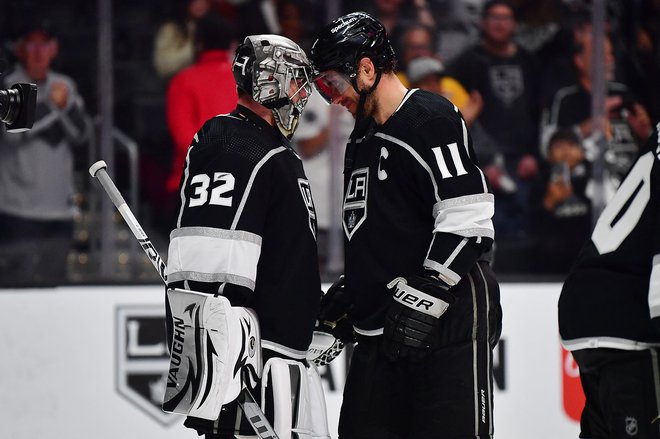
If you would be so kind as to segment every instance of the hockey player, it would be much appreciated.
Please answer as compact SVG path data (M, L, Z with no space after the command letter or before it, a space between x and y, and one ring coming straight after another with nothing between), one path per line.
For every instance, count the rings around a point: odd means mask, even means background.
M501 319L498 284L484 255L493 245L493 196L477 162L467 127L458 109L444 98L426 91L405 88L394 73L395 57L383 25L367 13L355 12L341 17L320 31L309 55L315 70L315 86L329 103L341 104L357 119L345 153L343 219L345 239L345 280L334 285L322 301L320 319L339 329L346 311L358 339L348 372L339 424L339 438L487 438L492 436L492 350L500 335Z
M297 418L306 401L299 400L301 375L315 375L315 369L295 367L305 360L319 306L320 284L316 245L316 216L308 182L300 159L288 143L312 89L308 59L300 47L286 38L274 35L248 36L237 49L232 70L238 87L238 104L235 111L209 119L196 134L188 150L180 186L180 208L168 250L168 287L222 295L235 307L249 307L256 313L260 330L264 364L263 389L252 389L257 399L261 393L263 408L281 439L293 437L309 438L313 434ZM255 435L237 404L233 402L224 406L215 421L189 416L184 424L209 438L233 438L237 435ZM286 383L281 383L267 372L285 370ZM289 406L284 415L277 416L277 404L282 398ZM323 432L314 431L314 437L327 437L327 423ZM323 410L319 415L325 420L325 405L310 410ZM240 339L228 343L246 343ZM167 333L172 334L171 323ZM273 387L280 391L274 395Z
M660 141L658 137L658 124L613 197L601 214L588 241L578 258L563 286L559 302L559 329L563 345L571 351L578 365L586 402L581 418L581 438L660 438Z

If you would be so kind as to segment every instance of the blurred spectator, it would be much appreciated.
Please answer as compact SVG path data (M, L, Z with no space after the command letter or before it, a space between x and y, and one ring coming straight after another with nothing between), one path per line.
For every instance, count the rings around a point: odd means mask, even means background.
M643 0L639 16L641 20L637 22L634 31L634 45L631 49L632 55L631 70L634 70L634 82L629 83L636 86L637 93L645 107L649 112L652 120L660 120L660 73L660 0Z
M479 40L479 17L483 6L484 0L435 0L431 2L433 13L437 18L437 25L438 39L437 50L444 62L449 63L459 54Z
M46 24L32 24L22 33L15 46L15 55L19 62L14 71L6 77L2 88L18 82L36 83L38 88L35 122L31 130L20 133L7 133L2 123L0 129L0 247L0 282L4 284L59 284L67 282L67 256L73 241L73 219L76 208L74 201L74 149L86 139L87 133L82 100L72 79L49 69L59 50L58 41Z
M524 237L528 203L529 181L537 173L538 139L538 120L539 108L536 63L532 56L513 41L516 24L513 9L506 0L490 0L484 6L481 23L482 37L480 42L460 54L447 68L449 74L462 83L469 92L477 91L483 99L483 108L472 128L475 150L494 191L496 208L493 220L498 237L518 239Z
M410 88L418 88L430 91L445 97L454 103L460 110L468 126L470 126L482 109L483 102L480 95L475 91L472 95L468 95L462 85L452 78L445 75L444 67L440 61L434 58L425 56L414 59L408 63L408 67L406 73L407 79L410 83Z
M400 40L402 32L412 24L417 23L431 29L436 29L436 21L430 7L430 1L426 0L353 0L345 2L344 12L364 11L378 19L385 27L390 40L394 43Z
M194 47L195 24L198 19L208 12L211 6L211 0L174 0L177 6L174 16L168 21L161 25L157 32L154 43L153 64L159 76L165 79L169 79L179 71L193 63L195 54Z
M591 168L577 135L572 130L559 130L550 138L547 161L541 162L540 171L532 186L530 202L530 229L537 246L531 255L535 260L535 272L542 273L567 274L580 249L589 235L591 228L591 202L586 194Z
M604 124L608 147L605 158L609 174L610 189L615 189L629 168L637 153L639 145L646 140L652 128L650 119L644 107L634 98L625 85L614 81L615 63L609 38L605 35L604 42L606 91L605 116ZM543 139L545 143L557 128L573 129L583 143L588 158L593 160L596 155L594 139L590 137L593 131L591 108L592 77L591 75L593 39L591 23L584 23L575 33L575 51L572 59L578 80L575 84L561 89L556 93L551 106L544 113Z
M430 68L435 62L439 62L435 44L435 33L432 28L418 23L412 23L404 29L399 39L398 51L400 56L401 65L397 75L404 85L413 87L407 75L410 71L409 66L411 62L419 58L436 59L436 61L424 61L415 68L423 70ZM425 84L431 86L430 90L444 96L460 109L469 127L481 110L482 100L480 95L475 91L469 95L461 84L453 78L447 75L443 68L443 74L439 76L439 83L435 85ZM415 86L416 87L427 89L426 86Z
M183 70L172 79L168 87L166 108L168 125L173 142L173 150L171 170L167 179L166 188L170 205L164 207L170 212L176 202L175 191L177 191L188 148L194 135L207 119L217 115L230 112L236 105L238 97L231 66L232 61L229 48L234 40L233 26L214 12L209 12L198 20L195 35L195 45L197 56L195 64Z

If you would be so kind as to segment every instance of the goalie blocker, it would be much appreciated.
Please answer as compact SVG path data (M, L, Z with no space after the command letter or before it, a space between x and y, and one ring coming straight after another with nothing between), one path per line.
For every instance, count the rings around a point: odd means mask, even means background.
M248 308L232 306L227 298L181 289L170 289L167 293L173 330L170 365L163 405L164 411L215 421L221 412L222 407L236 400L244 389L250 389L260 396L262 410L273 425L278 438L329 438L324 397L320 377L314 365L307 366L299 361L273 357L263 366L258 320L256 314Z

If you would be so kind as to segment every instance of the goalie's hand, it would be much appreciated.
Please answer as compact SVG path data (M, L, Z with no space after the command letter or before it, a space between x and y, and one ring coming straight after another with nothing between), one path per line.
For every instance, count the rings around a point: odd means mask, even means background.
M440 318L456 299L449 291L449 286L441 280L429 273L414 275L406 278L400 277L396 278L387 285L393 292L392 302L388 309L384 325L383 348L385 355L392 360L408 358L414 361L422 360L437 344L439 336L439 326Z
M344 343L355 343L355 337L352 324L348 318L348 314L353 304L352 296L346 291L343 274L339 280L332 284L326 293L322 296L321 301L319 314L317 320L315 331L327 332Z

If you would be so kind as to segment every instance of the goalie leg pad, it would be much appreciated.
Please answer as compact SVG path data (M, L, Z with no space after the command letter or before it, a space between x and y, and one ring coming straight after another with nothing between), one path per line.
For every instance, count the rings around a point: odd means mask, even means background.
M314 364L307 367L302 362L278 358L271 358L265 363L262 384L262 409L273 422L274 429L280 439L330 439L328 430L326 404L320 377Z
M186 290L174 289L167 292L172 317L173 335L168 379L162 407L164 411L187 415L210 420L216 420L223 405L236 399L244 386L255 387L262 372L262 361L259 328L256 314L248 308L232 307L227 298Z

